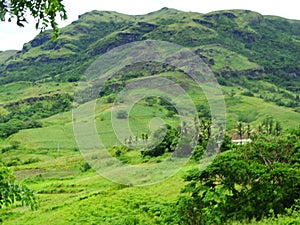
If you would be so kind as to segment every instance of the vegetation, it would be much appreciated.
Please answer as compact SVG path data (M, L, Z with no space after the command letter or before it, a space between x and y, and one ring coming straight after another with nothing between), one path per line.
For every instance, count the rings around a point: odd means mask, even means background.
M22 186L15 183L15 178L10 170L6 167L1 164L0 171L0 209L16 203L17 202L21 202L22 205L29 205L32 209L36 209L38 205L36 196L35 195L32 191L25 186Z
M294 128L300 123L299 86L299 58L300 22L275 17L265 16L246 10L223 11L206 14L190 13L164 8L156 12L140 16L130 16L117 13L95 11L81 15L77 21L62 29L56 41L51 41L51 31L46 31L25 45L21 51L0 52L0 128L1 160L0 185L0 216L6 224L41 224L49 220L53 224L256 224L299 224L299 202L300 176L299 172L300 128ZM123 163L135 166L145 166L157 164L169 159L177 147L192 155L189 162L176 174L163 182L144 187L138 187L113 183L99 175L91 164L82 157L73 134L71 107L83 103L90 105L88 93L83 92L82 98L73 103L73 96L79 81L86 82L84 71L100 54L120 45L148 38L169 41L189 47L210 66L222 87L226 102L227 125L226 130L221 129L224 140L220 144L218 135L213 136L214 130L208 102L202 90L183 73L177 69L157 62L139 63L123 68L102 85L95 109L95 124L100 137L110 154ZM119 92L129 83L156 76L171 80L182 87L194 102L198 113L191 121L199 133L194 149L185 148L190 143L179 135L189 130L188 124L182 122L170 98L150 97L138 101L129 111L117 109L116 118L110 117L116 101L122 105L122 99L117 98ZM116 119L122 132L128 121L132 132L119 140L112 125L112 119ZM232 143L232 139L251 139L250 143L241 145ZM37 210L26 210L25 205L40 206ZM97 161L98 155L93 153L89 156ZM16 180L10 171L14 171L19 185L15 184ZM160 174L165 171L152 171Z
M7 109L7 113L1 116L0 121L0 137L5 138L23 129L27 129L43 127L42 126L41 122L38 122L37 119L48 117L71 109L71 105L72 97L68 94L64 94L60 95L56 95L37 98L31 98L23 100L19 102L11 102L3 108Z
M300 186L299 159L300 128L289 131L279 137L270 135L262 135L255 137L251 143L240 146L236 146L230 150L219 155L208 168L202 171L197 170L191 172L186 176L186 180L190 182L182 191L186 193L190 193L190 197L185 197L179 200L180 212L180 217L184 223L193 224L223 224L226 222L234 220L243 221L260 220L264 218L286 214L288 209L295 209L299 208L299 190Z
M156 157L168 152L174 152L177 147L177 146L179 139L179 134L178 130L175 129L170 126L168 126L156 130L154 134L153 135L153 139L147 146L141 153L143 157L149 156L152 157Z
M16 18L16 24L21 27L24 27L24 25L27 21L28 13L36 19L37 19L36 25L36 29L41 29L43 32L50 24L54 32L54 36L56 37L58 33L58 25L56 19L57 14L59 14L62 20L67 18L65 9L63 3L62 5L62 0L54 0L32 1L22 1L6 0L0 2L0 20L3 21L7 20L10 22Z

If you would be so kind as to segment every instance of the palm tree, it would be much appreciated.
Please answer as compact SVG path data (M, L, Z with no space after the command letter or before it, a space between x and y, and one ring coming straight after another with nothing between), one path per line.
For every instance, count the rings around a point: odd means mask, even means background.
M274 133L276 136L280 135L280 134L282 130L282 128L279 122L277 121L276 120L275 126Z
M244 128L242 122L239 122L237 126L237 132L239 136L240 142L240 144L242 144L242 140L244 132Z
M246 128L247 138L250 139L250 137L253 131L252 130L250 124L248 124Z

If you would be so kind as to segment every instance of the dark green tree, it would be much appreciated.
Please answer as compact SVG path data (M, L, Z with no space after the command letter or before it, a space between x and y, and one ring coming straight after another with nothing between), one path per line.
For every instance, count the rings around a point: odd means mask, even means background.
M265 217L282 214L286 214L286 209L294 206L300 198L300 146L300 128L296 129L280 136L262 135L255 137L252 142L244 145L237 146L233 149L218 155L211 165L202 171L197 170L190 172L186 178L189 183L182 191L190 194L190 197L181 198L178 203L180 207L179 214L183 224L223 224L231 220L250 220L254 219L259 220Z
M240 139L244 138L243 137L243 135L245 131L244 130L244 126L242 122L239 122L237 125L237 134L238 134Z
M24 28L25 23L27 23L29 15L36 19L36 23L35 28L43 31L50 25L53 30L54 39L58 34L58 25L56 21L57 14L61 19L65 20L67 17L65 7L62 2L64 0L35 0L37 1L31 0L0 0L0 21L8 21L10 22L15 20L17 25Z
M279 122L277 121L275 122L274 135L279 136L281 134L282 128Z
M233 145L232 143L232 139L230 135L226 134L225 134L222 142L220 148L220 152L222 152L227 151L231 149Z
M252 130L250 124L247 124L246 129L247 138L249 139L250 138L253 131Z
M214 145L216 144L215 141L209 143L209 140L211 137L211 132L212 134L211 128L212 130L212 124L211 120L201 119L199 122L195 117L194 121L197 133L198 133L198 140L197 144L192 152L192 158L197 161L201 160L204 154L207 153L208 155L212 153L211 150L215 148L211 147L213 148L210 148L210 145ZM212 140L212 139L210 140L211 142Z
M179 140L179 132L174 128L168 125L165 127L163 127L155 131L151 140L148 144L147 146L141 153L143 157L147 156L156 157L162 155L167 152L171 152L175 151L176 148ZM148 137L149 136L146 136L146 141Z

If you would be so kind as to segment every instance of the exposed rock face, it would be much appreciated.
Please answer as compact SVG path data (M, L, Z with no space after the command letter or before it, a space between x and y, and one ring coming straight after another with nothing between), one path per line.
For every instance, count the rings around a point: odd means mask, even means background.
M52 36L51 38L51 33L49 32L44 32L46 33L39 34L36 38L29 42L32 48L33 46L33 48L36 47L40 46L47 42L51 40Z

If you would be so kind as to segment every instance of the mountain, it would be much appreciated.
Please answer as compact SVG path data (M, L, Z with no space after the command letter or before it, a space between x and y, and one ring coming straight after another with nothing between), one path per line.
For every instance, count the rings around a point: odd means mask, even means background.
M57 40L52 41L52 34L50 30L40 34L31 41L25 44L21 51L12 51L0 52L0 112L2 116L0 123L0 136L5 138L21 130L41 127L45 130L48 124L44 119L70 110L76 84L89 66L100 55L118 46L136 41L151 39L172 42L189 48L202 58L212 70L223 88L227 107L228 130L233 129L237 121L258 125L266 116L271 116L283 123L284 129L293 126L295 121L300 121L300 53L300 21L295 21L273 16L264 16L248 10L230 10L213 12L206 14L179 11L174 9L162 8L161 10L144 15L135 16L105 11L93 11L80 15L78 19L60 30L60 34ZM171 68L152 63L144 65L136 64L120 71L121 78L114 84L110 83L106 85L106 93L100 94L106 98L113 98L116 90L112 90L128 79L135 79L141 76L145 76L175 71ZM204 115L209 115L207 106L196 106L205 109ZM22 138L22 134L17 134L18 140Z
M0 84L18 81L56 80L61 81L72 80L80 77L91 62L99 55L117 46L135 41L150 39L169 41L191 48L207 62L210 63L212 69L219 76L220 82L225 82L223 78L245 76L249 79L265 80L288 90L299 93L300 72L299 68L300 32L300 22L272 16L264 16L248 10L234 10L214 12L207 14L202 14L190 12L183 12L168 8L164 8L155 12L140 16L131 16L113 12L93 11L80 16L76 21L61 30L59 38L54 43L51 39L51 31L46 31L24 45L22 50L17 52L4 60L0 60Z

